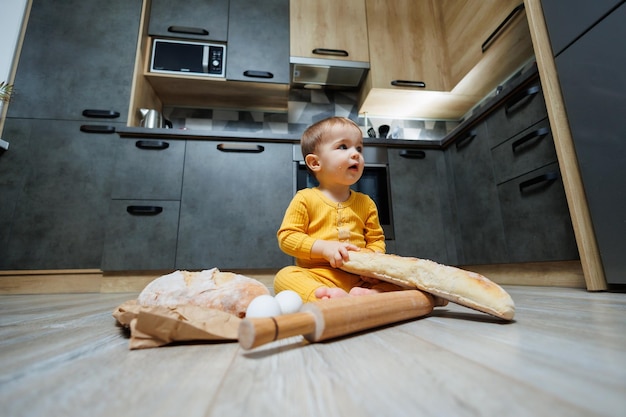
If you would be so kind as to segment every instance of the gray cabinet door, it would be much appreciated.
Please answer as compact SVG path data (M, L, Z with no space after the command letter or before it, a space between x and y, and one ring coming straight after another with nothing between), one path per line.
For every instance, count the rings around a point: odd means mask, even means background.
M170 270L175 268L175 260L178 224L180 201L128 200L111 200L111 204L108 212L105 242L102 260L102 269L106 271L121 270Z
M111 198L116 199L180 200L181 195L185 145L185 141L179 140L158 140L144 139L128 140L124 139L120 141L113 174L113 185Z
M446 215L449 209L447 190L445 161L443 151L437 150L403 150L391 147L388 152L395 238L395 253L402 256L410 256L428 259L441 263L449 263L451 258L449 252L454 253L454 246L448 248L447 243L451 241L447 238L446 227L449 220Z
M625 3L555 59L563 96L594 230L608 284L626 284L626 215L626 124L624 120L626 105L626 48L617 47L616 41L626 39L626 5Z
M494 177L491 158L491 151L487 134L486 124L484 122L462 133L449 149L456 205L453 210L458 222L459 231L458 248L459 264L479 264L507 262L507 256L497 189Z
M230 7L226 75L228 80L262 82L288 84L290 79L289 74L289 57L290 53L289 44L289 0L272 0L260 2L253 0L230 0Z
M509 262L534 262L572 260L579 259L576 242L561 178L558 163L555 162L504 183L498 187L507 246Z
M127 118L142 2L138 0L112 0L103 5L102 1L88 0L67 0L62 2L51 0L34 0L31 11L15 79L15 93L8 111L8 117L77 120L84 120L83 110L91 109L119 112L118 122L126 122Z
M526 128L535 124L547 117L547 111L545 102L539 80L538 79L526 86L516 93L512 95L499 105L488 118L489 140L490 146L494 147L502 143Z
M569 0L565 2L562 0L542 0L541 3L554 55L557 56L571 43L602 18L614 7L624 0Z
M173 2L169 0L152 0L149 21L149 35L157 37L164 37L218 41L224 42L227 40L229 0L187 0L180 2Z
M214 267L223 269L260 268L278 268L292 263L290 258L281 252L278 246L276 235L286 209L292 197L294 184L293 175L292 144L221 143L210 141L187 141L176 266L179 269L200 269Z
M116 145L120 141L115 134L88 134L80 131L81 122L28 119L6 119L5 134L12 138L10 151L5 153L0 160L0 174L2 187L10 190L9 195L15 201L8 201L2 198L0 205L12 207L10 224L4 225L2 233L4 245L0 246L0 269L47 269L100 268L105 228L105 221L110 193L110 177Z

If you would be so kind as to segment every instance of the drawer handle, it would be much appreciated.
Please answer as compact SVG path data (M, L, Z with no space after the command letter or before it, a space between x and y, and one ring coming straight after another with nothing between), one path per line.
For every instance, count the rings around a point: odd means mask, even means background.
M425 88L426 86L425 82L421 81L401 80L392 80L391 83L392 86L406 87L417 88Z
M426 153L424 151L418 150L401 150L399 154L401 157L409 159L423 159L426 157Z
M349 56L348 52L344 50L335 49L321 48L316 48L312 50L312 54L323 55L341 56L345 57Z
M137 142L136 140L135 146L140 149L147 150L164 150L168 148L169 148L169 143L165 141L138 140Z
M539 86L535 85L523 91L512 98L506 103L505 108L505 113L508 115L513 109L516 106L525 99L533 96L539 93L541 90Z
M457 149L461 149L467 146L473 141L476 136L476 132L471 130L468 134L461 138L456 141L455 145Z
M261 78L270 79L274 77L273 73L267 71L247 70L243 72L243 76L254 78Z
M246 153L261 153L265 150L264 146L260 145L235 144L222 144L217 144L217 149L222 152Z
M115 111L109 110L88 109L84 109L82 113L83 117L94 118L116 118L120 117L120 113Z
M152 216L160 214L163 210L163 208L159 206L147 206L133 205L127 207L127 212L132 215L143 216Z
M209 31L203 28L190 27L182 26L169 26L168 28L168 32L172 33L189 34L194 35L205 36L209 35Z
M96 125L81 125L80 127L80 131L87 133L102 134L112 134L116 131L114 126Z
M519 184L519 189L520 193L527 193L531 191L537 191L547 187L557 180L560 176L555 172L549 172L523 182ZM542 185L542 187L537 187L538 185Z
M483 53L490 47L492 42L502 31L511 20L520 12L525 9L524 3L521 3L510 12L510 13L500 24L484 42L481 47Z
M518 148L528 142L534 139L537 139L537 142L544 137L549 134L550 130L545 127L543 127L532 132L519 139L512 143L512 152L517 153Z

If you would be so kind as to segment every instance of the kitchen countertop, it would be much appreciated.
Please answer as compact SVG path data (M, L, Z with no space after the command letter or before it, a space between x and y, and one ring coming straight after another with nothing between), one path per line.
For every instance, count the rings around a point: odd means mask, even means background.
M486 98L476 106L471 114L467 116L456 128L443 138L439 140L384 139L364 137L364 144L371 146L381 146L395 148L418 148L443 149L453 143L460 133L486 117L498 104L511 95L517 92L539 77L536 65L533 61L519 72L504 83L501 89ZM299 143L301 134L283 134L263 132L232 131L216 130L195 130L160 128L122 127L115 130L121 138L145 138L161 140L218 140L248 142Z

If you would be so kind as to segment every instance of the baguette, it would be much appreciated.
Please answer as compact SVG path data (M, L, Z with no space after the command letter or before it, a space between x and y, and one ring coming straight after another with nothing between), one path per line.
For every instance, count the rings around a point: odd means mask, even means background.
M514 302L508 293L498 285L482 275L450 266L442 265L430 260L379 253L350 251L349 260L341 267L344 271L385 281L407 288L415 288L458 304L507 320L512 320L515 312Z

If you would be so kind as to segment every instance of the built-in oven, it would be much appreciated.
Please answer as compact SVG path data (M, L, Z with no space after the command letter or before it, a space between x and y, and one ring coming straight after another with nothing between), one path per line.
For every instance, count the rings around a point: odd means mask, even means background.
M380 223L384 231L386 240L395 240L393 223L392 206L389 177L389 169L386 148L378 147L368 147L363 150L364 159L366 161L363 174L360 180L350 188L369 195L377 205ZM308 172L301 151L300 145L293 145L293 155L295 174L294 193L298 190L317 186L318 184L313 175Z

